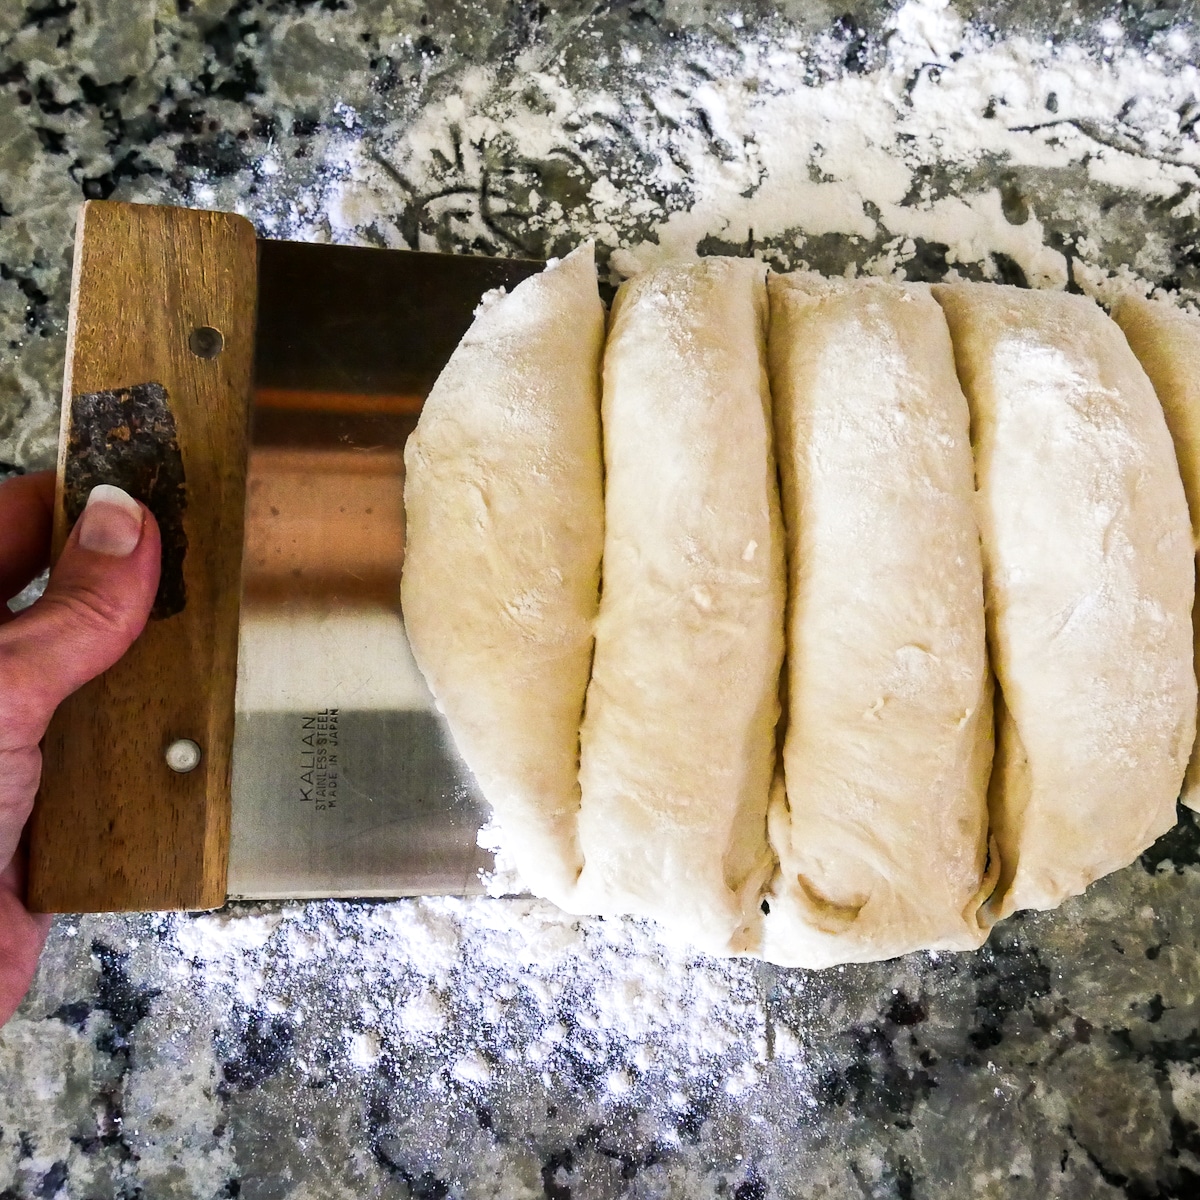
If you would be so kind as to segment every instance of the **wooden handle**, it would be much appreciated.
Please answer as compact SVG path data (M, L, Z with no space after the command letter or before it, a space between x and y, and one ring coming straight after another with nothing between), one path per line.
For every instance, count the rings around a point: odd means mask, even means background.
M164 536L163 577L151 623L121 662L62 704L45 738L43 778L31 826L29 906L47 912L191 909L218 907L226 900L230 783L249 409L252 387L257 244L251 223L232 214L92 201L81 210L75 250L60 444L55 546L59 551L92 486L104 482L120 485L154 510ZM182 738L201 747L200 765L186 774L169 768L165 751Z

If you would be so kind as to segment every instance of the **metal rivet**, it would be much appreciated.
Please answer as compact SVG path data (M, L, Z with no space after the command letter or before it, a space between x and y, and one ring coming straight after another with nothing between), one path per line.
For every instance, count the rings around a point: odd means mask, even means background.
M218 356L223 350L223 337L220 331L210 326L201 326L193 329L188 340L189 348L195 356L205 359L212 359Z
M166 763L171 770L181 774L191 772L200 764L202 754L200 746L194 741L189 739L178 739L169 746L165 753Z

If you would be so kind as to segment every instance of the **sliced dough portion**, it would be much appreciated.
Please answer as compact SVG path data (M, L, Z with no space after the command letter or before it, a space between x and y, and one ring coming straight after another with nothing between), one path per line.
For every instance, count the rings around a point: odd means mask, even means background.
M1117 302L1112 313L1156 390L1172 438L1191 515L1193 548L1200 552L1200 319L1168 303L1128 295ZM1193 746L1181 798L1190 808L1200 811L1200 745ZM1200 676L1200 609L1193 605L1194 671Z
M718 953L755 948L759 893L772 867L765 827L779 704L784 586L780 524L765 364L765 268L748 260L710 258L693 265L656 270L624 284L616 298L604 363L603 422L606 475L606 527L603 588L594 662L581 738L581 900L593 911L651 916L681 938Z
M414 655L451 727L457 746L493 807L523 879L534 892L568 905L582 864L577 841L579 728L589 673L603 539L602 471L599 420L600 361L605 323L590 244L483 307L434 386L405 450L406 557L402 582L403 615Z
M947 323L927 288L869 280L845 281L802 273L771 277L769 356L788 559L787 713L783 755L786 789L772 801L769 835L781 863L767 902L763 954L774 962L809 967L882 959L925 948L975 949L987 937L977 913L995 882L987 870L987 787L992 755L991 680L986 653L981 560L966 401L958 384Z
M1097 878L1127 864L1175 821L1175 802L1195 733L1196 685L1192 670L1191 620L1193 568L1188 512L1168 429L1152 388L1117 326L1087 297L983 284L934 286L949 321L960 378L971 407L991 655L999 686L997 755L990 796L992 827L1001 858L1001 881L989 906L997 919L1021 908L1052 908Z

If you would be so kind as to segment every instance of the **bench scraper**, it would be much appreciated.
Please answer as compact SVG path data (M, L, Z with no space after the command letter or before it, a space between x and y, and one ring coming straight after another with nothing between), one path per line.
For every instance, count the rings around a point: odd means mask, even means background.
M31 826L29 904L50 912L212 908L231 898L355 897L476 893L491 857L475 841L486 812L409 653L398 604L403 547L403 446L430 388L469 324L483 293L539 272L540 262L258 239L249 221L232 214L93 200L81 209L74 258L56 503L56 554L95 483L116 483L149 505L164 532L163 577L150 625L126 658L59 708L44 743L44 775Z

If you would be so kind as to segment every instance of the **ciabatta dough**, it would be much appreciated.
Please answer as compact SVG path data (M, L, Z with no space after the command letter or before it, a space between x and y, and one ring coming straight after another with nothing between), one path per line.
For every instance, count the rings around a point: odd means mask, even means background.
M1191 516L1193 548L1200 553L1200 319L1168 303L1128 295L1116 303L1112 313L1154 387L1160 401L1174 445ZM1200 746L1194 745L1183 785L1182 801L1193 809L1200 810ZM1200 607L1193 606L1194 670L1200 675Z
M755 948L758 897L772 866L766 836L766 806L773 771L783 637L784 584L780 522L765 363L765 268L750 260L710 258L693 265L656 270L622 285L614 305L604 363L603 422L606 475L606 527L603 588L594 661L581 740L581 842L585 864L578 895L592 911L646 915L696 945L721 953Z
M990 801L993 834L999 846L1002 876L990 907L997 919L1022 908L1052 908L1097 878L1127 864L1175 821L1175 803L1195 732L1196 686L1192 671L1192 547L1187 508L1168 429L1152 388L1117 326L1088 298L987 284L936 285L933 289L949 320L960 378L971 407L991 655L999 686L997 754Z
M598 293L592 248L589 244L483 307L434 386L405 450L406 557L402 582L403 614L414 655L449 723L456 743L493 807L521 875L532 891L568 906L582 864L577 839L579 729L591 658L603 537L602 470L599 419L600 362L606 317Z
M888 958L922 948L975 949L988 934L977 913L995 882L987 854L987 789L992 753L991 678L987 660L981 562L967 404L958 382L946 319L926 287L798 274L771 277L769 355L788 565L786 729L782 754L786 788L772 802L769 828L780 866L768 899L762 953L776 963L811 967Z

